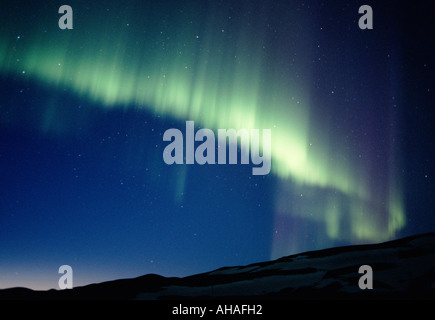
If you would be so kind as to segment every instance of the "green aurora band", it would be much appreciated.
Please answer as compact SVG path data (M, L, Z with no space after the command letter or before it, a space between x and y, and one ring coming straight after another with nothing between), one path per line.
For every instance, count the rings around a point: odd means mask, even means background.
M315 107L310 102L310 52L312 45L309 40L312 31L309 19L296 19L287 26L290 34L303 31L307 36L288 39L280 38L267 42L271 37L271 28L264 22L248 17L237 20L228 18L228 11L213 7L205 19L198 10L186 9L180 17L173 11L166 13L162 23L152 23L156 8L149 8L150 13L139 19L130 12L115 13L113 9L96 12L98 19L81 17L75 9L74 30L58 30L57 25L47 29L42 23L29 31L17 22L14 32L0 31L0 71L2 75L33 81L48 87L65 88L106 108L142 108L145 112L154 113L182 121L193 120L202 126L215 130L219 128L272 129L272 173L281 179L278 187L282 190L276 197L277 224L281 216L292 214L324 223L328 237L332 239L350 239L354 241L383 241L391 238L406 224L400 179L395 171L394 160L382 188L375 189L370 181L369 165L354 161L356 155L350 154L344 139L330 134L329 124L314 116ZM278 45L286 40L297 54L289 58L295 63L283 65L275 62L284 60ZM292 249L288 238L273 241L272 257L276 257ZM40 129L46 131L57 125L48 107ZM303 193L305 201L296 206L293 199ZM344 228L342 222L344 215L349 223ZM16 39L20 31L26 36ZM57 24L58 16L50 17Z

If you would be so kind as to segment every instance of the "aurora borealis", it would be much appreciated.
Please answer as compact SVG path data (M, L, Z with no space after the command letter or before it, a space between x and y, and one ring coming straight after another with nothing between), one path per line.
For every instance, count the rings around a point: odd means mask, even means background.
M299 252L342 244L369 243L393 239L407 228L404 166L402 109L406 100L401 72L405 53L395 29L398 19L373 6L383 19L376 20L374 30L358 30L359 2L241 1L118 1L69 3L74 11L74 30L59 30L59 1L3 3L0 9L0 78L11 87L3 86L0 106L2 137L3 189L12 185L7 198L2 198L2 229L0 237L0 270L7 270L0 277L0 287L26 284L16 271L34 263L36 267L29 274L46 273L52 263L54 280L59 265L71 263L79 282L86 283L153 272L179 276L223 266L254 262ZM250 177L250 168L189 165L169 167L162 161L162 136L166 129L182 126L191 119L198 128L223 129L272 129L272 162L270 176ZM34 172L33 183L10 172L24 172ZM29 286L53 287L57 283L48 281L30 282ZM28 157L35 153L35 170ZM30 145L27 155L19 145ZM43 162L56 164L45 168ZM39 239L31 245L33 235Z

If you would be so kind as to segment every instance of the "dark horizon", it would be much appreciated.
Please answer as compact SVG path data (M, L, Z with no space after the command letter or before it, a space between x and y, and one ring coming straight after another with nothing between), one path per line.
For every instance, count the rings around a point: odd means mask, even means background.
M74 272L74 286L151 274L181 277L229 266L245 265L308 251L351 245L377 243L435 231L434 198L434 85L433 26L429 1L382 3L367 3L358 1L264 1L201 1L137 1L73 2L74 26L72 30L58 29L60 1L11 1L0 4L0 289L19 286L35 289L57 289L60 265L70 265ZM190 119L198 129L271 129L272 161L269 175L252 176L252 165L167 165L163 160L163 133L170 128L184 129ZM373 8L374 30L360 30L358 8L365 3Z

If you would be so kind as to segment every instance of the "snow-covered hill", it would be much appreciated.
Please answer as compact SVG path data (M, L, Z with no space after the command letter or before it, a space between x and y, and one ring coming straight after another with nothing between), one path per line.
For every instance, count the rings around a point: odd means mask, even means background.
M147 275L132 279L123 279L66 290L33 291L28 289L18 288L0 290L0 298L61 299L144 299L148 300L165 299L225 299L229 298L268 299L313 299L339 299L414 298L435 298L435 233L431 233L378 244L340 247L303 253L282 258L277 260L243 266L222 268L214 271L182 278L168 278L156 275ZM361 277L366 275L358 273L361 265L369 265L373 271L373 289L362 290L358 284Z

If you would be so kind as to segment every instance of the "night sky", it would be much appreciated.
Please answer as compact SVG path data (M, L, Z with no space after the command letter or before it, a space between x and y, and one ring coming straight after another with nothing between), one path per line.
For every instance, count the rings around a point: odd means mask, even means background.
M404 2L318 1L195 1L2 1L0 8L0 288L20 286L36 289L58 288L59 266L70 265L74 273L74 286L153 273L168 276L185 276L222 267L260 262L300 252L353 244L376 243L410 235L435 231L434 202L434 111L435 73L434 26L429 1ZM195 121L195 129L271 129L272 166L269 175L252 175L253 164L165 164L163 133L173 127L185 132L187 120ZM374 30L360 30L358 8L365 4L373 6ZM58 7L66 4L73 8L73 30L60 30Z

